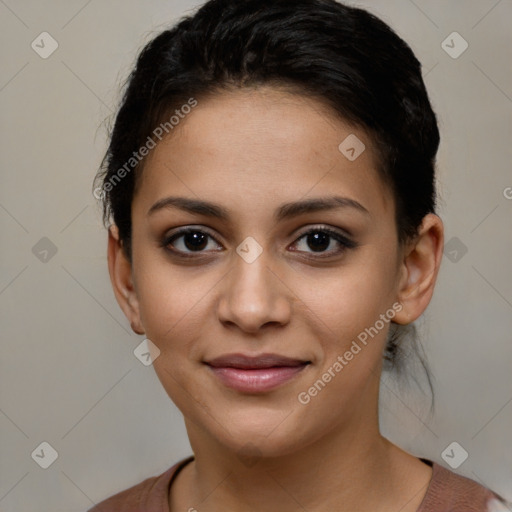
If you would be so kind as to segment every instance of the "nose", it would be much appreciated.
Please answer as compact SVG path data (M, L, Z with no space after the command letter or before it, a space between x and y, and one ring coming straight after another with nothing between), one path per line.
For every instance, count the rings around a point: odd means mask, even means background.
M264 252L254 261L249 263L239 256L235 256L234 266L222 282L221 295L218 305L218 318L225 326L235 326L247 333L255 333L268 325L283 326L290 322L292 293L275 270L271 269Z

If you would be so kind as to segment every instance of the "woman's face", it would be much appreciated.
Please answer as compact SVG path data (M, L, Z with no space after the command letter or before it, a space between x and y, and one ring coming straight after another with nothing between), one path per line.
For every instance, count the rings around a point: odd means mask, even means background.
M185 416L188 425L237 452L249 443L263 454L284 454L343 428L366 428L376 422L376 405L382 354L390 320L399 308L396 303L401 271L392 196L377 174L371 142L364 132L334 118L321 104L313 100L267 87L227 93L202 101L147 157L143 177L132 204L132 275L141 328L161 352L153 365L166 391ZM233 353L256 356L271 353L309 363L292 370L281 384L262 384L263 377L254 376L254 388L227 384L207 363L217 357ZM206 204L196 211L161 202L171 197ZM354 160L362 146L354 146L354 134L367 148ZM324 200L330 207L306 207ZM178 235L179 230L193 227L192 234Z

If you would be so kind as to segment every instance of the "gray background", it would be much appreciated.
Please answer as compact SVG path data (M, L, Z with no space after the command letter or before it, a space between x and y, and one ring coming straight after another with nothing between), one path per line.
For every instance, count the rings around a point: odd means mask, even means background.
M0 0L1 76L0 80L1 136L0 226L1 230L0 309L2 332L0 378L0 509L4 512L82 511L109 495L159 473L191 452L181 414L169 400L151 368L141 364L132 352L144 337L134 334L114 299L107 272L106 233L101 224L99 209L91 193L91 183L106 146L105 120L114 112L119 96L119 86L144 43L199 3L189 1L28 1ZM441 453L455 440L470 454L457 470L512 499L512 347L511 213L512 205L511 141L512 77L510 66L512 7L511 0L394 0L383 2L367 1L358 2L386 20L412 47L423 64L426 83L439 118L442 138L439 160L439 213L445 222L447 246L434 299L418 325L435 378L437 410L430 422L426 418L427 409L420 399L387 375L382 379L382 432L405 449L448 466ZM45 60L30 47L43 30L49 32L60 46ZM45 440L59 453L49 469L42 469L30 455ZM470 44L467 50L455 60L440 45L455 30Z

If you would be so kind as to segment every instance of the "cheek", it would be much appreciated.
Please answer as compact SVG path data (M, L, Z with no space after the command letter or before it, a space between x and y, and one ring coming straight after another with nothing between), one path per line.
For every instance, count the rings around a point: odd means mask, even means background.
M326 340L341 346L348 343L361 332L375 323L393 304L394 276L391 264L392 259L377 253L373 247L362 247L359 253L344 265L336 269L330 269L323 272L315 272L295 280L292 287L304 305L304 315L308 316L310 322L317 324L317 328L326 336Z
M179 350L179 340L188 339L200 323L198 318L210 290L214 285L214 281L206 273L193 275L190 270L186 271L172 268L169 264L148 264L143 265L143 270L137 280L137 292L141 321L146 333L146 336L156 344L162 352L169 350Z
M201 330L204 323L205 308L212 307L208 304L209 294L216 281L205 275L192 277L187 271L171 269L169 264L159 268L155 265L139 283L138 291L141 320L145 329L146 335L160 350L160 355L153 363L154 369L163 387L171 399L185 415L193 417L203 410L204 393L205 386L199 377L197 358L197 341L201 339Z

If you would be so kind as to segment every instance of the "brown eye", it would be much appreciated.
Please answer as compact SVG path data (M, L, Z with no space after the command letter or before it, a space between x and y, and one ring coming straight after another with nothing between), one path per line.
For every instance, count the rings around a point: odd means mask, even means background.
M348 249L354 248L357 244L342 234L328 228L323 227L321 228L315 228L311 229L305 233L296 241L294 245L298 245L302 248L295 249L297 252L314 253L318 253L325 257L324 254L328 256L339 254Z
M210 234L198 229L192 229L188 229L179 231L168 237L162 242L162 246L163 246L174 253L183 254L184 256L188 256L192 253L199 253L209 252L209 250L215 250L215 247L218 245L215 240ZM211 247L210 239L214 241L213 247Z
M207 245L207 239L208 235L200 232L190 232L180 236L184 237L183 238L183 244L188 250L195 251L200 251L204 249Z
M315 233L310 233L306 235L306 244L315 252L321 252L325 251L329 247L332 237L328 234L324 232L317 232Z

